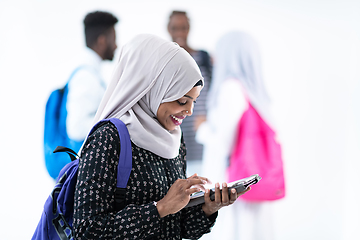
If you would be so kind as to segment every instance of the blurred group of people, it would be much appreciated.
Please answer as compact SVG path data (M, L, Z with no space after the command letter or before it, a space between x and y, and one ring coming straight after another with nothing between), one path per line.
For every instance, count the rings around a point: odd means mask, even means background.
M190 29L190 20L185 11L174 11L169 15L168 29L171 39L187 52L196 62L203 78L201 94L196 100L194 111L181 121L175 117L175 121L180 121L182 134L186 145L187 177L196 173L211 180L213 183L228 182L227 170L229 166L229 159L234 150L240 119L251 104L260 116L269 126L274 127L270 111L270 99L265 87L262 76L259 48L256 42L249 34L239 31L230 32L221 37L217 43L215 51L212 56L204 50L193 49L188 42L188 37ZM107 88L106 84L100 73L100 65L103 60L112 60L116 47L116 35L114 26L119 20L110 13L97 11L88 14L84 20L86 45L87 49L81 62L69 82L68 89L66 130L69 137L78 141L85 140L89 131L94 123L94 118ZM264 201L250 202L239 199L231 206L219 214L211 234L205 234L202 239L218 239L225 237L232 239L250 240L255 239L273 239L273 235L271 223L271 203ZM104 105L99 108L104 110ZM123 65L124 69L129 66ZM115 71L125 71L121 69Z

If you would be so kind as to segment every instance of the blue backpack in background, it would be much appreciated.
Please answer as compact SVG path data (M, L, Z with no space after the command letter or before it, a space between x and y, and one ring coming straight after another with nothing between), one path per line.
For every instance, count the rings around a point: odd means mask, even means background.
M48 99L46 106L45 112L44 135L44 153L46 169L52 178L56 179L60 171L64 166L70 162L70 160L61 156L63 154L53 154L54 149L58 146L63 146L71 149L78 152L82 145L83 141L76 141L69 138L67 134L66 128L66 124L67 112L66 107L68 91L68 85L70 81L77 71L83 67L79 67L74 70L65 86L61 89L57 89L53 91Z
M31 240L69 240L74 239L72 227L73 220L74 202L75 188L77 180L78 166L79 160L73 156L77 154L69 148L59 147L53 152L67 152L71 157L72 161L65 166L60 172L57 182L52 192L46 201L44 207L40 221ZM125 207L125 193L127 184L132 168L132 151L130 137L126 125L120 120L115 118L99 121L92 129L89 134L89 136L102 124L109 121L115 125L118 131L120 142L120 153L117 174L117 187L115 195L116 210L119 211ZM58 155L64 157L63 153Z

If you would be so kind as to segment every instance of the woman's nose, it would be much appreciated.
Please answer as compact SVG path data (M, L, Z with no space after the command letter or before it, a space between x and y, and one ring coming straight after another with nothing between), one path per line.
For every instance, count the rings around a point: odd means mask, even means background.
M191 104L191 107L185 108L187 109L183 111L184 113L184 115L189 116L191 116L193 113L193 104Z

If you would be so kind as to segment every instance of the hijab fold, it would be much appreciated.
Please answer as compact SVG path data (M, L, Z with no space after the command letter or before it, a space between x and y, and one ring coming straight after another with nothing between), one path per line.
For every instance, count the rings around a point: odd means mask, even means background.
M175 43L167 41L152 35L146 34L142 34L137 36L127 44L123 46L120 52L120 58L115 68L112 78L104 95L94 119L94 124L101 120L116 117L123 121L128 128L131 140L138 146L150 151L164 158L170 159L176 157L179 152L181 133L180 126L172 131L168 131L160 124L156 118L159 105L162 103L174 101L184 96L194 86L196 82L203 79L196 63L189 54Z

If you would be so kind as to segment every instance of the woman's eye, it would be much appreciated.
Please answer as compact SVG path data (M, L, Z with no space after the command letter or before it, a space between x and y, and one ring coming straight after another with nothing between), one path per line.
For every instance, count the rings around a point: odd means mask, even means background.
M178 99L177 102L180 103L178 104L182 106L186 104L188 102L184 101L186 102L180 102Z

